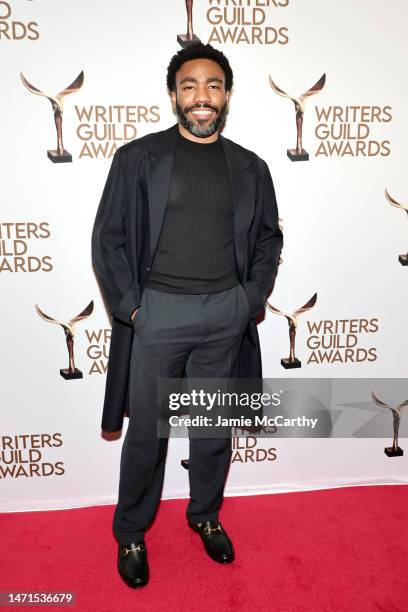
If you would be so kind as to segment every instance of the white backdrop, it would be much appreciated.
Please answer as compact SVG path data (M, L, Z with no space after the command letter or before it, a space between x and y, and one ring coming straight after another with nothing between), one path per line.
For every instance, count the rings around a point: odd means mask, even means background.
M107 441L101 437L100 425L104 388L109 322L91 266L89 237L114 148L123 144L124 133L138 136L167 128L175 122L165 84L167 64L179 47L175 36L186 31L185 0L99 2L95 0L10 0L0 3L0 54L2 139L1 160L0 278L2 299L0 307L2 393L0 467L1 504L4 511L35 510L116 502L122 439ZM318 292L316 307L300 317L295 352L303 364L300 370L283 370L279 361L289 353L287 321L267 311L259 326L265 377L406 378L407 297L407 268L398 263L398 255L408 251L408 225L405 212L392 207L385 199L384 188L405 207L408 202L408 183L405 168L407 82L400 67L407 65L406 26L408 8L404 0L366 0L250 1L240 8L225 0L195 0L194 33L226 53L234 72L234 89L224 135L254 151L268 162L274 182L285 236L283 261L270 303L290 313ZM392 442L391 415L382 439L259 439L257 448L273 449L255 461L242 461L243 451L234 455L226 490L227 495L288 491L359 484L407 483L407 455L388 459L382 450ZM28 91L20 80L19 71L37 88L52 95L69 85L83 69L86 78L81 90L65 98L63 121L64 146L72 155L72 163L52 164L45 152L57 145L51 102ZM326 321L325 346L333 340L329 322L365 319L375 331L356 333L356 361L344 363L345 349L319 356L313 325ZM303 140L310 161L290 162L285 151L296 144L294 103L272 92L268 76L294 97L307 90L325 73L327 78L323 91L305 101ZM40 319L33 305L65 323L94 300L94 314L76 326L75 358L84 378L66 382L58 372L67 365L67 352L63 330ZM180 467L180 459L188 456L188 440L170 440L163 498L188 497L188 473ZM366 123L369 135L356 145L357 123ZM316 155L322 146L327 152L335 142L344 154ZM337 121L318 120L321 113L331 114L337 106ZM354 107L355 118L346 121L347 107ZM387 397L383 400L396 404L406 397ZM254 27L260 27L258 39L250 43ZM337 341L346 342L348 322ZM373 155L354 155L359 146ZM324 140L324 123L334 136ZM335 141L339 129L345 130L345 137Z

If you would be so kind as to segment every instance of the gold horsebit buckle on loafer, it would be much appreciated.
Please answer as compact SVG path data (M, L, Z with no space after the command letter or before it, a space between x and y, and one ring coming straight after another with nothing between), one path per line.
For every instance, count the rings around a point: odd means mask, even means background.
M121 553L122 555L126 556L130 553L137 551L145 551L146 549L144 545L142 544L138 544L138 545L131 549L129 549L126 547L122 548Z
M222 530L221 526L219 524L217 527L213 528L206 526L203 531L203 533L209 535L214 532L221 532Z

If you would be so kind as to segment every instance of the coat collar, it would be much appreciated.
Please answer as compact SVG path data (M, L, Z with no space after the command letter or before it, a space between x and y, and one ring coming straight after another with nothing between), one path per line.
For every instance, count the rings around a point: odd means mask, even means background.
M219 135L220 140L226 159L232 183L234 203L234 232L236 261L241 278L243 274L245 237L254 213L256 184L255 186L255 174L249 170L255 156L249 155L246 150L224 136ZM167 129L154 135L149 146L149 150L152 156L149 174L149 203L151 250L152 258L155 253L167 203L178 133L178 123Z

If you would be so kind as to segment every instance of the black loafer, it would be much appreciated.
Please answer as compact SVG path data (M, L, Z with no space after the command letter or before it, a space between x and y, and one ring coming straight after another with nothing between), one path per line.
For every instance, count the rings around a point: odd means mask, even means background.
M120 575L126 584L132 588L140 588L146 585L149 579L149 570L146 547L144 541L140 541L137 543L132 543L125 545L119 545L118 550L118 570Z
M234 552L232 543L224 530L218 520L210 520L198 524L188 521L189 526L196 532L199 534L204 544L205 549L208 555L215 561L223 564L232 562L234 559Z

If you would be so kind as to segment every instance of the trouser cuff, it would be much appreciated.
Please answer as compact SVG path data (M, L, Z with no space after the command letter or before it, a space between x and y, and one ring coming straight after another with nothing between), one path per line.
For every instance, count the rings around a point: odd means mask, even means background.
M126 534L116 534L115 532L115 537L119 545L124 546L129 544L133 542L136 543L141 541L144 540L145 535L143 531L139 532L137 532Z
M187 518L188 521L194 523L199 523L204 522L210 520L214 520L218 519L218 512L214 512L210 513L197 515L194 515L186 514Z

